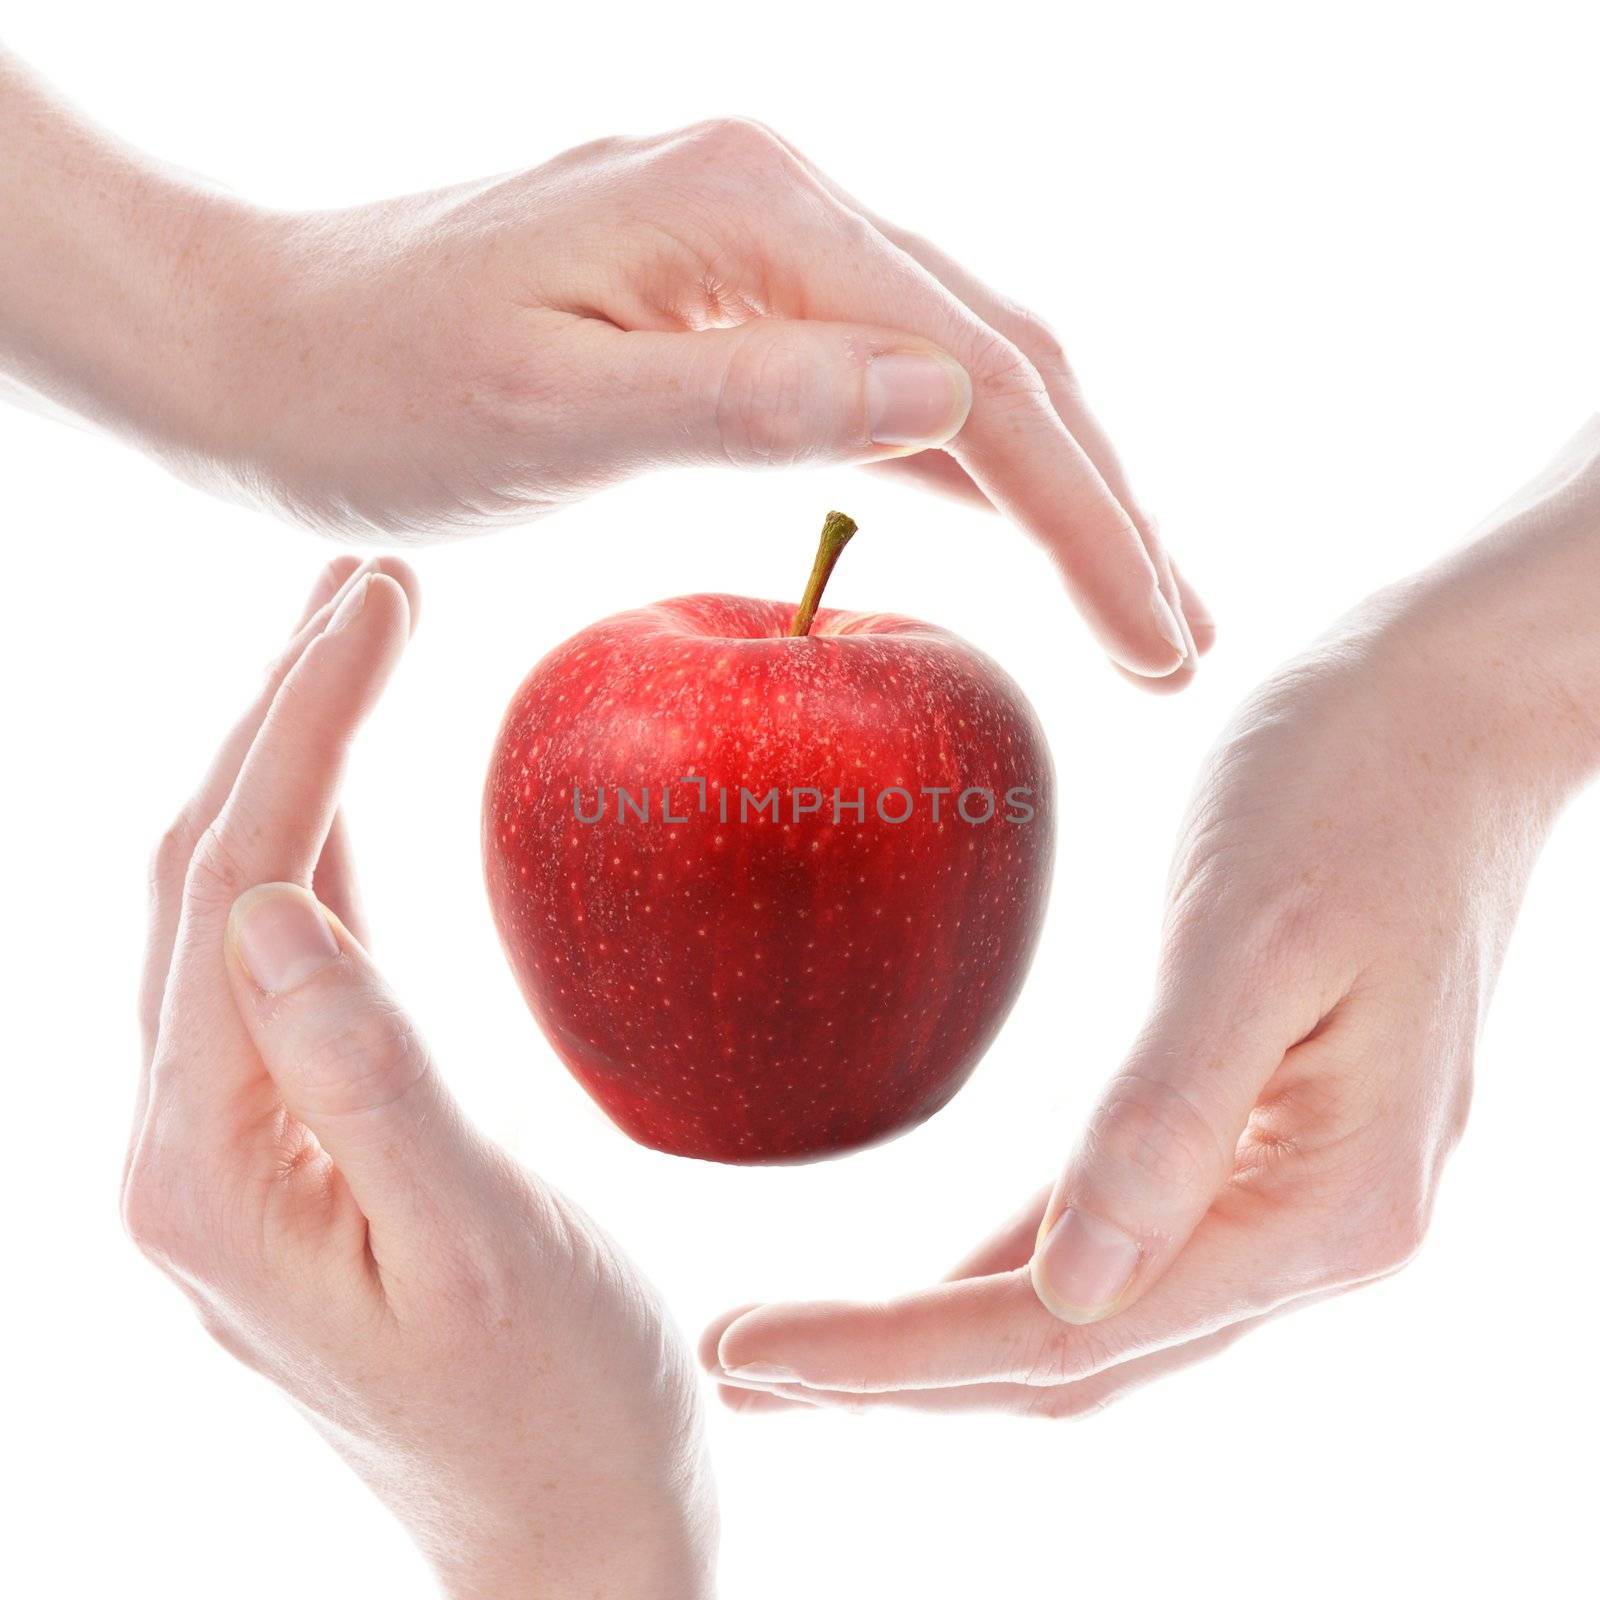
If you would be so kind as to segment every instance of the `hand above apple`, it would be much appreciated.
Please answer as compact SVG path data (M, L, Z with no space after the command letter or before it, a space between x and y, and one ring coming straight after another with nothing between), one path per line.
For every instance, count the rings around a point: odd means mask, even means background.
M0 203L8 246L0 256L0 377L118 432L202 485L340 535L416 538L527 521L645 469L676 465L880 464L1003 513L1044 546L1112 661L1148 687L1181 687L1212 636L1209 618L1171 564L1052 332L925 241L877 218L777 135L753 122L728 118L649 138L599 140L527 171L343 211L296 214L258 207L145 160L104 136L0 51Z
M554 1048L597 1101L634 1139L679 1154L733 1162L790 1160L840 1152L904 1129L934 1112L959 1088L997 1031L1022 985L1042 923L1053 854L1055 817L1048 752L1038 722L1017 686L987 657L943 630L893 614L816 611L822 587L854 525L833 513L801 606L722 595L689 596L603 620L548 654L519 689L500 734L486 787L483 838L491 904L518 981Z
M1466 1119L1477 1035L1531 866L1560 806L1600 765L1600 676L1591 598L1600 588L1600 419L1595 420L1460 553L1370 601L1247 700L1206 767L1180 838L1152 1015L1105 1093L1064 1176L938 1286L870 1303L775 1304L732 1312L706 1331L701 1358L739 1409L793 1409L792 1402L1080 1415L1213 1353L1269 1317L1393 1272L1418 1249L1444 1163Z

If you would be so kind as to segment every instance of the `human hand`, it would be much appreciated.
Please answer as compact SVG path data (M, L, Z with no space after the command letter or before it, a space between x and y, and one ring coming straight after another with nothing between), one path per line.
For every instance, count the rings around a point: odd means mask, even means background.
M1219 1350L1268 1317L1393 1272L1419 1248L1443 1165L1467 1117L1476 1039L1530 868L1560 802L1591 773L1600 744L1600 662L1590 604L1600 572L1600 421L1595 422L1459 556L1368 603L1247 701L1206 766L1177 850L1153 1013L1104 1095L1064 1176L942 1285L881 1304L774 1305L733 1313L707 1331L701 1357L740 1408L779 1409L794 1401L1079 1415Z
M11 248L0 262L0 365L40 392L122 430L189 478L334 533L417 537L523 521L653 466L881 463L999 510L1044 544L1111 658L1146 683L1181 686L1213 633L1202 607L1174 571L1052 333L929 244L875 217L776 135L748 120L721 119L655 138L606 140L570 151L534 170L334 213L267 212L151 167L71 118L18 66L0 57L0 139L16 156L0 183Z
M401 563L342 560L327 569L300 628L157 853L142 1012L145 1070L124 1186L124 1219L138 1245L180 1284L223 1347L280 1386L407 1527L453 1597L709 1595L716 1517L690 1361L654 1295L611 1241L567 1199L525 1172L465 1123L416 1033L366 955L346 839L335 808L348 746L405 647L416 581Z

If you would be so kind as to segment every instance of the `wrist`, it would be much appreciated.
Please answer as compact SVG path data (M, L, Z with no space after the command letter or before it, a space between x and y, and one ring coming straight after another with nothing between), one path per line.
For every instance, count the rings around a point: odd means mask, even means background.
M1373 653L1383 671L1405 678L1411 693L1421 692L1439 729L1460 745L1464 764L1480 770L1500 794L1552 812L1600 771L1600 614L1593 598L1600 593L1600 422L1598 417L1576 436L1543 474L1492 516L1472 542L1407 583L1385 592L1371 602Z
M238 346L239 302L248 295L256 220L249 208L219 192L154 173L128 176L107 217L86 225L68 283L52 296L54 316L42 320L38 372L51 398L191 475L222 452L223 430L230 426L237 383L249 380L249 361Z
M566 1478L558 1504L536 1500L518 1510L513 1507L411 1530L430 1560L446 1600L555 1600L579 1593L597 1600L714 1600L718 1518L703 1459L697 1459L687 1476L666 1489L652 1481L631 1485L619 1493L615 1484L592 1496L579 1490L580 1479Z
M594 1600L715 1600L715 1583L705 1551L687 1545L641 1551L624 1549L630 1531L626 1517L593 1527L588 1553L575 1562L541 1543L533 1549L480 1547L453 1557L435 1555L433 1564L444 1600L558 1600L579 1593Z
M19 67L0 55L0 143L9 158L0 168L0 212L7 220L0 256L0 371L53 404L180 463L205 453L227 377L220 369L242 253L253 231L251 209L204 183L146 160L66 109Z

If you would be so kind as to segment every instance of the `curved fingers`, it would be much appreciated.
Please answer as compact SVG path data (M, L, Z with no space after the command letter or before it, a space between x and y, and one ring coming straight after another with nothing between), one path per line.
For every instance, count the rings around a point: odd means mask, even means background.
M1014 305L928 241L883 219L833 180L788 141L770 134L835 202L860 217L891 246L916 264L987 327L1017 349L1042 379L1053 411L1105 495L1091 495L1082 510L1090 518L1116 504L1135 533L1158 583L1163 610L1156 608L1157 628L1168 642L1175 642L1184 654L1176 668L1154 677L1138 664L1118 661L1126 676L1171 691L1191 679L1197 658L1214 642L1214 625L1198 600L1180 584L1154 523L1135 497L1115 448L1087 404L1059 344L1042 321ZM914 472L925 485L967 498L1000 503L967 465L958 446L952 449L950 462ZM1108 570L1119 556L1127 564L1125 540L1108 528L1105 533ZM1092 591L1116 582L1110 570L1084 579L1091 592L1079 600L1093 611ZM1069 586L1079 587L1064 550L1046 541L1068 572ZM1189 612L1190 600L1208 627L1196 630ZM1069 483L1087 483L1087 474L1075 474Z
M740 141L723 152L723 167L742 164L758 175L754 190L767 202L777 193L788 202L788 224L774 233L782 275L792 287L778 313L817 321L900 329L930 342L959 362L971 378L974 399L964 427L945 447L985 497L1047 548L1100 643L1112 659L1142 677L1161 678L1181 667L1188 649L1183 627L1162 594L1162 580L1133 521L1052 404L1045 381L1026 353L923 265L895 245L835 187L771 132L739 123L718 136Z
M1090 409L1060 345L1043 322L1013 305L929 242L895 226L869 212L863 212L888 240L924 267L988 323L1020 349L1040 374L1055 412L1134 526L1160 585L1162 596L1181 630L1186 659L1177 670L1156 681L1169 691L1192 678L1197 656L1214 641L1214 628L1202 646L1191 627L1186 602L1156 525L1133 492L1126 471L1106 431Z

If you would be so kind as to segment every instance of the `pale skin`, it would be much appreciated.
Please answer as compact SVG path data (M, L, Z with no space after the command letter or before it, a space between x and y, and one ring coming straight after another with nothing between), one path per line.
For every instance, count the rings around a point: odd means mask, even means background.
M1048 327L853 199L774 132L739 118L585 147L529 171L336 213L269 212L123 148L0 54L0 385L125 437L194 482L339 536L421 539L532 519L636 472L674 465L864 464L891 470L998 510L1043 545L1112 661L1147 687L1180 687L1213 637L1206 611L1173 567ZM702 1354L733 1403L756 1410L835 1404L1080 1414L1219 1349L1263 1318L1394 1271L1419 1245L1441 1166L1465 1118L1474 1041L1529 868L1562 800L1589 776L1597 743L1585 596L1595 593L1600 446L1592 429L1461 557L1375 600L1252 698L1204 775L1178 855L1155 1010L1064 1175L941 1286L883 1304L746 1307L709 1330ZM593 1224L465 1125L368 957L335 801L346 746L404 643L416 589L404 567L332 568L301 630L158 855L145 1007L145 1076L124 1194L127 1224L231 1351L278 1382L407 1524L452 1596L709 1594L714 1511L684 1354L647 1288Z
M870 1304L831 1302L740 1307L706 1330L701 1357L736 1409L779 1412L828 1405L1081 1416L1221 1350L1263 1320L1393 1273L1420 1247L1443 1166L1467 1118L1476 1041L1531 867L1561 806L1600 765L1600 662L1593 601L1600 588L1600 419L1594 420L1451 559L1370 599L1247 700L1204 768L1178 844L1152 1011L1061 1176L940 1284Z
M1207 767L1179 850L1155 1010L1064 1177L940 1286L887 1303L747 1308L710 1329L702 1353L733 1405L767 1411L834 1405L1083 1415L1219 1349L1267 1317L1394 1271L1419 1245L1440 1170L1466 1114L1474 1040L1532 861L1555 815L1600 759L1599 685L1588 600L1600 575L1600 423L1496 515L1463 554L1371 601L1251 698ZM123 1199L129 1231L187 1293L224 1347L280 1385L412 1532L451 1597L711 1594L715 1514L686 1356L648 1288L589 1219L463 1123L417 1035L368 959L336 797L349 743L401 654L415 609L415 578L392 559L356 571L347 558L325 573L291 642L158 850L143 1009L146 1063ZM1071 1207L1135 1241L1133 1273L1101 1304L1062 1296L1050 1225Z
M530 170L339 212L293 213L258 207L116 143L0 51L0 386L91 420L141 446L191 481L337 535L419 539L529 520L641 471L666 466L846 463L881 466L995 509L1042 544L1112 662L1146 687L1180 688L1214 635L1206 610L1172 565L1053 333L1038 317L982 284L936 247L867 210L777 134L749 120L724 118L656 137L600 140Z
M123 1215L135 1242L183 1288L221 1345L280 1387L412 1533L452 1600L689 1599L712 1595L716 1516L692 1361L655 1295L609 1238L569 1200L523 1170L464 1120L401 1006L370 961L337 799L350 742L404 651L416 600L415 576L389 557L363 567L346 557L327 569L294 636L157 851L142 1006L144 1069L124 1184Z

